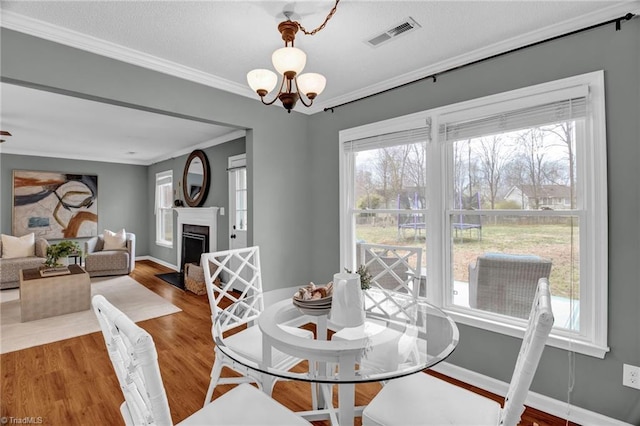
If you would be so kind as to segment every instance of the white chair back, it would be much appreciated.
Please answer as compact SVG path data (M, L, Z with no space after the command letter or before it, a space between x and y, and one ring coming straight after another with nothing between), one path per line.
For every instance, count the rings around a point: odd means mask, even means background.
M98 319L105 341L109 355L125 398L125 404L121 409L126 425L172 425L170 410L158 363L155 345L151 336L110 303L101 295L95 295L92 300L93 309Z
M524 403L543 351L549 334L553 326L554 320L551 305L551 296L547 278L541 278L538 283L527 327L516 363L509 388L501 414L500 425L511 426L517 425L525 408Z
M422 253L422 248L418 247L402 246L395 246L364 243L360 245L360 261L368 270L372 276L371 285L383 289L412 294L417 298L420 284Z
M201 264L203 268L206 287L212 314L212 324L215 324L215 320L222 308L218 305L224 298L231 302L237 302L241 300L246 301L246 309L242 311L240 316L226 316L223 322L219 324L223 332L256 319L264 309L264 302L262 297L254 297L262 295L261 267L260 265L259 246L250 247L202 254L201 259ZM226 280L218 285L214 284L218 277Z
M99 321L109 354L126 402L120 407L126 426L169 426L173 425L169 406L159 367L156 348L151 336L110 303L101 295L95 295L92 301L93 307ZM181 425L195 425L199 426L211 424L228 425L311 425L309 423L272 399L264 393L247 384L240 384L203 408L182 421Z
M360 249L359 262L366 267L371 276L371 287L382 290L382 292L363 292L366 310L378 311L390 317L407 315L407 309L411 309L412 304L401 303L394 297L385 297L391 293L402 293L414 300L419 296L421 281L421 267L422 249L418 247L409 247L362 243Z
M503 409L497 401L475 392L427 374L418 373L390 381L369 403L362 413L362 425L367 426L371 425L404 426L410 424L416 424L438 426L445 424L454 425L493 425L516 426L520 420L524 407L524 402L536 370L548 336L553 325L553 318L548 281L540 278L535 294L528 325L526 329Z

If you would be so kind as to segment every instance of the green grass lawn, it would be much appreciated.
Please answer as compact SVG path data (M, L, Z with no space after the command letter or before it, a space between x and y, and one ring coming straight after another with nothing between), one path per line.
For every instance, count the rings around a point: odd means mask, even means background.
M579 256L578 229L567 224L539 224L535 225L521 224L483 224L482 229L482 239L478 238L477 230L459 231L453 245L453 278L458 281L468 281L468 265L484 252L497 252L515 254L533 254L552 260L552 267L550 281L552 293L557 296L579 298ZM421 230L417 237L412 229L399 233L396 226L365 225L359 224L356 231L357 240L381 244L425 247L425 230ZM421 262L426 266L426 252Z

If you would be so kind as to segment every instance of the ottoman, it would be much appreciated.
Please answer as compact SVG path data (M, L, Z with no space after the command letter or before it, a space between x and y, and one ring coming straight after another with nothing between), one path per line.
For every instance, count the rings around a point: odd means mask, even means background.
M70 274L47 277L42 277L38 268L20 270L20 290L21 321L24 322L81 311L90 309L91 287L89 275L79 265L69 265Z

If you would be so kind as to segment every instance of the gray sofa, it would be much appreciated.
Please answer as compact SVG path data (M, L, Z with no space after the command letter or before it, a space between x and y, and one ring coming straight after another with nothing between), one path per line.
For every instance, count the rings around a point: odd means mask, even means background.
M35 256L4 259L6 258L0 258L0 289L7 289L19 287L19 271L22 269L36 268L42 265L46 259L46 251L49 245L46 239L42 238L37 238L35 241ZM2 243L0 239L0 253L2 253Z
M103 250L104 244L104 238L102 234L91 238L85 242L85 269L91 277L101 276L122 275L128 274L134 270L135 266L135 234L131 233L126 233L126 248L113 250Z

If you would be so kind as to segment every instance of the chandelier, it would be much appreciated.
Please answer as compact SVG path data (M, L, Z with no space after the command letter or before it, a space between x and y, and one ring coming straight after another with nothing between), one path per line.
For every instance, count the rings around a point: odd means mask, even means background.
M249 85L260 97L263 104L270 105L279 99L289 114L299 99L304 106L309 107L313 104L313 100L323 91L326 85L326 79L323 75L316 73L310 73L300 74L306 65L306 54L300 49L294 47L295 34L300 30L307 35L314 35L324 28L335 12L340 0L336 0L336 3L323 22L319 27L309 32L298 22L290 20L291 12L283 12L287 20L278 24L278 29L285 43L285 47L276 50L272 55L272 62L274 67L283 77L277 95L269 102L265 101L265 96L274 89L278 81L278 76L273 71L265 69L254 69L247 74L247 80Z

